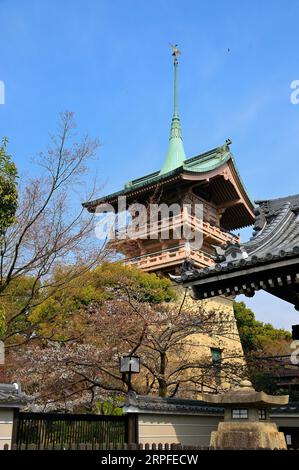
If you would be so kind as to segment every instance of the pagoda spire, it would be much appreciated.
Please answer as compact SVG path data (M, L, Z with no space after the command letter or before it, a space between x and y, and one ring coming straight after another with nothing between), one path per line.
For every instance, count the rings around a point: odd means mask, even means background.
M172 119L171 126L169 141L169 146L167 155L163 166L159 174L164 174L169 172L181 166L186 159L185 153L183 145L181 126L180 120L178 112L178 98L177 85L178 55L181 53L177 47L177 44L171 46L173 50L172 56L174 57L174 110Z

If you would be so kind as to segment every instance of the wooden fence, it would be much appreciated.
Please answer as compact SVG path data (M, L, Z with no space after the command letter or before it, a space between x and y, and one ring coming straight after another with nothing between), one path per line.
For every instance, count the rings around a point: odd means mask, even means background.
M127 415L121 416L92 415L84 414L37 413L27 413L18 413L15 417L12 443L14 448L19 449L23 448L27 449L31 446L36 446L36 448L51 449L77 448L83 442L88 442L93 448L97 445L104 443L114 446L116 445L122 445L126 442L133 443L137 442L136 424L133 418Z
M211 447L197 446L183 445L176 443L169 444L169 443L164 444L160 443L156 444L155 443L149 444L130 444L124 443L112 444L101 443L103 444L85 443L81 443L79 444L70 444L62 449L60 445L56 444L46 447L42 444L38 445L34 444L21 444L19 447L15 444L12 445L12 451L17 450L34 450L32 451L41 450L99 450L97 451L106 450L141 450L148 451L146 450L159 451L177 451L182 450L186 451L190 450L201 451L212 451L217 449ZM254 450L272 450L272 449L262 448L257 448ZM8 445L4 444L4 450L8 450ZM249 450L240 448L239 450ZM232 448L227 450L236 450ZM281 450L279 449L273 449L276 450Z
M179 444L154 444L156 443L148 444L135 444L119 443L115 444L111 443L110 444L104 443L99 444L91 443L81 443L77 444L70 444L69 446L65 446L63 450L188 450L209 450L209 447L195 446L183 446ZM62 450L60 446L56 444L46 447L42 445L30 444L27 445L23 444L20 446L12 445L12 450Z

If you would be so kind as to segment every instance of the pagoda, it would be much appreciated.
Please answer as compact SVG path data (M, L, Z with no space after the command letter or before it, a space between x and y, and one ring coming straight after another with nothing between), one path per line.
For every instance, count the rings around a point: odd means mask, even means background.
M239 238L230 231L251 225L254 220L253 205L245 189L236 166L234 157L230 150L231 141L227 140L224 144L204 153L187 159L184 150L180 118L178 111L178 56L180 52L175 45L173 49L174 67L174 108L170 131L168 152L162 168L155 172L128 182L122 190L83 204L90 212L96 212L98 205L109 204L118 214L120 197L125 198L125 210L137 203L148 207L152 204L165 204L169 207L173 204L179 204L181 211L170 217L171 232L168 238L163 237L163 225L165 221L161 217L153 228L149 216L135 237L123 236L122 230L128 232L127 227L120 228L115 239L111 240L109 244L115 251L124 255L124 262L146 271L162 274L178 273L183 262L188 259L196 269L214 265L214 246L238 242ZM200 231L202 243L200 247L190 246L183 232L181 237L170 236L184 225L195 235ZM195 210L196 205L203 208L202 217L198 217ZM183 210L186 205L192 208L187 212Z

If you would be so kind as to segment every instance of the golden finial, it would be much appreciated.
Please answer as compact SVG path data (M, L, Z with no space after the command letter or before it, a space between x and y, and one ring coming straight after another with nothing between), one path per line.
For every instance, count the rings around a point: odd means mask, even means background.
M174 45L170 43L171 44L169 44L173 51L172 55L173 55L176 60L179 57L177 56L182 54L180 50L178 48L178 44L174 44Z

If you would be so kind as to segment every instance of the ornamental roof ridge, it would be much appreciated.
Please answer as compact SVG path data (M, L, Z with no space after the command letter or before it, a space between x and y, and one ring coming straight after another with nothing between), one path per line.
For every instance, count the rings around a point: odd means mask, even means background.
M298 205L299 201L298 194L290 197L282 198L272 201L259 201L264 206L255 211L256 219L263 217L263 224L256 236L245 243L232 247L228 245L218 248L218 263L207 268L185 273L178 277L172 279L177 282L187 283L199 280L201 285L204 281L206 287L209 279L221 272L225 273L234 271L250 269L258 265L280 262L288 258L290 263L295 263L299 253L299 220ZM266 216L269 206L271 209L271 216ZM242 256L242 248L248 256ZM235 252L233 257L230 255Z

